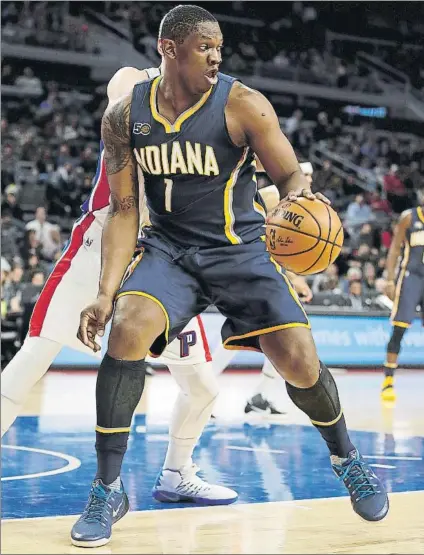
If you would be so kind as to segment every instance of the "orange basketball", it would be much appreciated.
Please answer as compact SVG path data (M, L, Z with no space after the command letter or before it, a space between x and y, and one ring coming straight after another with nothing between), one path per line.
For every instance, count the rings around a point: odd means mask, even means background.
M342 224L337 214L331 207L319 200L311 200L301 197L293 202L285 202L269 217L266 229L266 239L268 251L277 262L286 269L301 275L306 275L318 273L324 270L335 261L339 254L343 244L344 236Z

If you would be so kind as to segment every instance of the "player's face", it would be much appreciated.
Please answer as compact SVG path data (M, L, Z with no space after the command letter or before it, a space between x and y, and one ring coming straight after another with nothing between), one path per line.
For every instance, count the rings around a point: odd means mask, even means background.
M221 53L223 42L222 34L218 23L206 22L201 24L197 27L196 32L188 36L182 44L177 46L177 52L178 72L181 79L185 82L188 89L195 94L200 94L209 90L211 86L217 83L219 66L222 60Z

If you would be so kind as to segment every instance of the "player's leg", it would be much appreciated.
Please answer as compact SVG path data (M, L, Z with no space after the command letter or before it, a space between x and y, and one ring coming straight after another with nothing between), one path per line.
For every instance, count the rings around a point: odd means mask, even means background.
M279 415L286 414L276 407L273 400L275 396L276 380L281 380L281 376L275 369L267 357L266 356L262 367L261 376L258 384L252 396L248 401L245 407L245 413L255 412L264 414Z
M227 316L222 332L225 345L231 349L244 348L260 348L285 380L288 394L296 406L306 413L325 441L330 452L333 469L344 482L350 494L354 510L367 520L378 520L384 517L388 509L388 498L381 483L353 446L348 435L335 381L325 364L319 360L307 317L297 295L280 267L270 257L262 243L234 246L232 261L239 255L240 263L231 263L231 270L226 268L225 257L221 266L213 269L221 274L221 284L214 289L213 303ZM242 297L248 292L248 301Z
M397 284L391 317L392 327L392 333L386 349L386 360L384 364L384 378L381 390L381 397L382 401L394 402L396 398L394 386L394 375L398 365L398 358L401 348L401 344L405 333L410 326L416 314L416 308L421 299L422 291L422 277L408 272L403 273Z
M2 373L1 427L3 436L12 424L19 412L33 386L42 378L64 345L79 349L86 353L93 355L93 353L77 340L76 335L81 310L96 297L100 268L100 244L101 230L91 215L85 215L75 224L67 247L51 273L36 303L31 317L28 335L21 348ZM85 248L84 241L90 235L90 249Z
M220 375L227 367L236 354L236 352L225 349L220 341L217 346L213 352L212 355L213 364L216 375Z
M145 358L148 353L159 356L163 351L174 328L180 331L192 316L187 307L197 308L197 298L201 293L196 281L172 262L172 254L158 253L156 248L146 245L143 256L138 256L131 266L132 271L123 284L117 296L107 352L99 368L96 387L96 407L97 417L96 436L97 470L85 511L73 527L71 534L72 544L83 547L94 547L108 543L111 537L112 525L125 515L129 506L120 476L123 459L126 452L132 417L144 389L145 375Z
M237 493L231 489L209 483L197 476L198 468L192 461L193 451L212 413L213 406L218 395L218 386L211 359L208 344L201 317L197 315L164 351L161 361L168 366L180 389L171 418L169 430L169 443L164 464L153 489L153 495L157 500L166 502L189 501L201 504L228 504L237 500Z
M381 399L384 401L394 402L396 399L396 395L394 387L394 373L398 366L398 357L400 352L402 339L409 326L401 326L396 324L392 326L392 331L390 339L387 345L386 354L386 358L383 369L384 371L384 378L381 390Z
M27 337L19 350L3 371L1 375L1 438L7 432L19 414L31 390L39 380L43 377L62 348L61 344L42 337Z

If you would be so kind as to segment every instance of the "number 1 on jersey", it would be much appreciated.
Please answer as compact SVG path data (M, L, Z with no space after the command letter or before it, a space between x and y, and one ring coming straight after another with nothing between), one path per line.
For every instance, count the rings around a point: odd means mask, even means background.
M164 178L165 188L165 209L167 212L171 212L171 208L172 192L173 183L172 179Z

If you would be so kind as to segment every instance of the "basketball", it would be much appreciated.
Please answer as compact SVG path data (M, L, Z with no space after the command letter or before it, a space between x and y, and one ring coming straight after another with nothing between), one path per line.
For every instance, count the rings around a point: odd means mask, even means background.
M310 200L301 196L296 201L283 203L268 219L266 227L266 239L268 251L277 262L286 269L300 275L308 275L321 272L336 260L342 247L344 236L342 223L332 207L319 200Z

